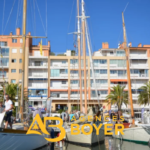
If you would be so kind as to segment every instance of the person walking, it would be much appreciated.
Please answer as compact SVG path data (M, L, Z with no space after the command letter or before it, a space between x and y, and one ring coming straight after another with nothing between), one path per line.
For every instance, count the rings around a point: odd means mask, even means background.
M12 123L11 118L12 114L13 104L11 100L9 99L9 95L7 94L5 94L5 100L6 98L5 104L5 108L3 112L5 111L6 112L5 121L6 121L5 124L5 128L9 127L8 126L9 123L11 130L12 128Z
M66 121L64 122L68 122L69 121L69 117L68 110L64 111L66 112L64 120Z
M38 113L41 119L42 119L42 115L40 110L37 105L36 107L35 105L35 111L33 113L33 120Z

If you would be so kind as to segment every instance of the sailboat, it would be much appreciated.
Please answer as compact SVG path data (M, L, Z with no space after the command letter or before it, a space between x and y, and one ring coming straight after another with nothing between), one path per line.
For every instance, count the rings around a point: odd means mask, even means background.
M92 60L91 49L88 32L86 19L84 7L84 0L82 0L82 14L83 15L79 16L79 0L77 0L78 18L78 32L75 34L77 34L78 42L78 51L79 67L79 71L80 89L80 111L82 112L82 90L81 71L81 59L80 44L80 17L82 21L82 40L81 40L83 43L81 44L83 47L83 52L84 70L84 91L85 109L85 113L88 115L84 116L86 121L84 122L88 122L87 121L88 116L94 116L94 114L92 108L87 108L87 97L86 74L86 39L87 39L89 54L91 66L92 74L95 86L95 90L97 95L97 99L99 99L98 96L98 92L96 87L96 83L94 75L93 61ZM66 141L73 144L85 146L90 146L99 144L104 142L104 126L102 126L100 130L98 135L96 135L96 131L94 129L91 134L87 135L86 135L81 132L77 135L72 135L70 125L69 127L68 124L64 127L66 131L65 141ZM80 128L82 127L84 123L82 123L78 120L72 123L76 123L80 124ZM89 126L87 126L84 128L85 132L89 132L90 130ZM98 127L100 122L99 123L95 123ZM91 122L91 124L92 126L93 122ZM99 100L98 101L99 103Z
M38 135L34 134L26 135L27 131L28 130L24 130L24 128L23 124L21 124L15 129L6 129L0 128L0 149L7 150L28 150L40 148L44 146L48 145L49 142L43 137L45 137L49 138L50 135ZM23 60L22 65L23 63L22 74L22 81L21 98L21 111L20 109L21 115L21 120L23 120L23 107L24 89L24 74L25 66L24 68L25 62L25 50L26 32L26 24L27 4L27 0L24 0L23 3L23 33L22 37L23 41L22 47L23 53ZM0 116L1 120L0 125L3 119L4 114L1 114ZM18 36L14 36L12 37L18 38Z
M124 129L124 135L121 135L119 132L118 135L113 134L113 137L116 138L122 139L124 140L138 143L147 144L150 142L150 125L142 125L139 127L133 127L128 128ZM134 125L135 126L134 117L133 103L132 98L131 84L130 75L129 58L129 50L127 46L126 35L126 31L124 19L124 15L122 12L123 27L124 39L124 43L126 55L127 70L128 84L128 88L130 101L131 113L132 121L132 125Z

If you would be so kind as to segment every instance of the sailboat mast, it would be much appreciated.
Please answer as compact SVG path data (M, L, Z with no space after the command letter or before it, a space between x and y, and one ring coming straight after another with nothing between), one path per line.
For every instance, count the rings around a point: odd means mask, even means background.
M81 38L80 33L80 21L79 14L80 16L79 5L79 0L77 0L77 10L78 22L78 26L77 24L78 32L77 30L78 34L77 33L78 37L77 35L78 49L78 66L79 76L80 90L80 110L82 113L82 85L81 70L81 49L80 36Z
M86 43L85 28L85 17L84 4L84 0L82 0L82 33L83 41L82 39L83 43L83 55L84 69L84 93L85 107L85 112L87 115L87 84L86 79L87 81L86 72Z
M129 56L129 51L127 45L126 34L126 30L125 26L124 15L122 11L122 18L123 24L123 28L124 42L124 47L126 55L126 63L127 71L128 85L129 96L130 100L131 114L133 121L133 125L134 123L134 113L133 106L132 95L131 86L130 71Z
M21 116L21 120L23 120L23 107L24 93L24 77L25 63L25 50L26 36L26 21L27 7L27 0L24 0L23 5L23 33L22 37L23 41L22 48L23 53L21 54L23 54L22 59L22 81L21 96L21 105L20 110Z

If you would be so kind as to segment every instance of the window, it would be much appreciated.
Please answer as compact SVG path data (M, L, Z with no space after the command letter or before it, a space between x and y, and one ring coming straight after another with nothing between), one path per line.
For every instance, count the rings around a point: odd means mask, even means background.
M66 84L66 81L62 81L62 84Z
M97 80L95 81L101 84L107 84L109 82L106 80Z
M9 48L1 48L1 52L3 56L9 56Z
M63 74L68 74L68 69L60 69L60 73Z
M71 94L78 94L78 92L74 91L72 91Z
M100 70L100 74L107 74L107 70L103 69L104 70Z
M108 94L108 91L103 90L105 91L100 91L100 94L103 95Z
M12 63L16 63L16 59L12 59Z
M23 42L21 38L20 41L21 44Z
M22 73L22 69L19 69L19 73Z
M17 39L12 39L12 43L17 43Z
M125 51L117 51L116 54L118 56L125 56Z
M9 59L7 58L0 58L0 66L8 66L9 64Z
M118 76L125 76L126 72L127 71L122 70L118 70Z
M76 70L71 70L71 72L69 73L74 74L78 74L78 71Z
M113 52L110 52L110 55L113 55Z
M43 97L47 96L47 90L43 89L36 90L32 89L30 89L29 96L32 97L38 97L45 96Z
M62 61L62 64L66 64L66 61Z
M76 59L71 59L70 62L72 64L77 64L78 62L78 60Z
M103 59L105 60L99 60L100 62L100 64L106 64L107 62L107 60Z
M139 74L139 70L135 69L133 69L135 70L131 69L131 74Z
M110 70L110 74L117 74L117 70Z
M22 49L20 49L20 53L22 53Z
M16 73L16 69L11 69L11 73Z
M19 59L19 63L22 63L22 59Z
M6 77L6 71L0 71L0 77L4 77L2 76Z
M71 84L78 84L78 80L71 80Z
M12 49L12 53L17 53L17 49Z
M0 41L0 46L7 46L7 42Z
M11 83L16 83L16 80L15 79L11 79Z
M110 65L113 64L117 65L119 67L126 67L126 60L116 60L118 59L114 60L113 59L111 60L110 61Z
M42 66L43 64L43 62L41 61L35 61L34 64L36 66Z
M58 69L51 69L51 77L59 77L60 75L60 70Z

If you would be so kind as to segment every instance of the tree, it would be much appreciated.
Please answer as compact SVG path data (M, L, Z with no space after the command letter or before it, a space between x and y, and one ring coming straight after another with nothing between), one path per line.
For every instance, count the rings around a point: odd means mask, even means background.
M118 106L118 110L120 110L123 103L126 105L128 104L128 92L124 91L125 86L122 86L118 85L113 87L112 86L110 94L106 97L106 99L109 105L110 104L112 105L115 104Z
M15 100L15 98L17 94L17 90L18 84L9 83L11 84L8 83L5 87L5 93L7 93L8 94L10 99L14 102Z
M0 102L3 102L4 98L4 95L3 90L0 90Z
M141 92L138 97L138 103L141 105L147 105L148 104L149 106L150 102L150 80L147 84L146 82L145 85L139 88L141 91Z
M71 50L71 56L75 56L76 53L75 50Z
M66 54L57 54L57 56L66 56Z
M14 103L17 101L18 101L20 107L21 96L21 85L11 83L7 83L5 86L5 94L6 92L9 96L9 97L13 102ZM24 104L22 105L26 106L25 105L28 99L28 90L27 92L25 88L24 90L24 97L23 101L24 99ZM15 117L16 112L16 108L14 104L14 108L13 114ZM19 107L18 107L19 110L21 108ZM25 108L23 109L28 109L26 108L24 107ZM15 98L18 97L18 99Z
M50 52L51 57L52 56L55 56L55 53L54 52Z

